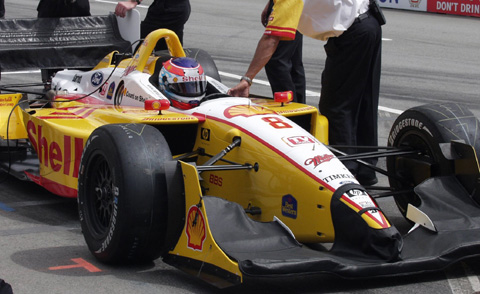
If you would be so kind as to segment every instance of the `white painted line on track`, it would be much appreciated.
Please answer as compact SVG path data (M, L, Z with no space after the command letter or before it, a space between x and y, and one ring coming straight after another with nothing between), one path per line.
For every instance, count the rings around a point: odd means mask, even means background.
M453 265L453 266L445 270L445 272L450 290L452 294L461 294L480 293L480 281L478 277L466 263L462 262L459 264Z
M396 114L400 115L403 111L396 109L380 106L379 105L379 110ZM219 75L227 77L237 79L239 80L242 77L239 75L233 74L221 71L219 71ZM270 86L269 82L262 80L257 79L253 79L253 82L259 84L267 86ZM307 90L306 93L307 96L319 97L321 93Z
M468 268L468 265L462 262L462 265L464 269L468 279L472 287L473 292L477 293L480 292L480 280L476 274L475 276L475 274L469 266Z
M34 70L30 71L23 71L7 72L2 72L1 75L6 75L23 74L36 73L40 73L40 70Z

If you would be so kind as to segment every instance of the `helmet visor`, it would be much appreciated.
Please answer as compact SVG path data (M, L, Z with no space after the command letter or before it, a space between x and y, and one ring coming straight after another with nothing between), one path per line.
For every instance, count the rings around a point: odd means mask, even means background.
M187 97L195 97L200 96L204 94L206 90L206 81L192 81L190 82L176 83L172 83L168 84L168 90L174 93L175 94Z

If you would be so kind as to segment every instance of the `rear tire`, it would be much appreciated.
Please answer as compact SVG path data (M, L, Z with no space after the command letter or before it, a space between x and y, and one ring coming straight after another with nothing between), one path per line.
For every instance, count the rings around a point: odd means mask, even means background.
M92 133L87 142L82 155L79 176L78 199L80 220L83 234L89 249L96 258L105 263L136 262L150 261L159 257L162 253L165 241L167 214L166 184L164 170L164 163L172 158L168 145L161 133L152 126L140 124L119 124L101 126Z
M409 109L404 112L397 118L392 127L388 139L388 145L396 147L409 147L419 151L416 155L387 157L387 170L401 179L389 178L390 186L399 190L412 188L430 177L449 175L454 172L453 162L448 160L443 155L438 143L449 143L453 140L463 140L474 147L478 155L480 150L480 144L479 121L466 107L455 103L447 103L443 104L433 104L420 106ZM409 203L416 206L420 205L420 200L413 191L393 197L402 214L405 215Z

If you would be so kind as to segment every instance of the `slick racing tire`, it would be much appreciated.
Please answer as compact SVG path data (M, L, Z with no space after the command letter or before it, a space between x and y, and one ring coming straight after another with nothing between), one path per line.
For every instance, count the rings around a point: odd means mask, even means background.
M466 107L456 103L445 103L443 104L432 104L415 107L407 110L398 117L391 128L388 139L388 145L401 148L409 148L419 151L413 155L404 155L387 158L387 169L390 175L396 175L389 177L390 186L398 190L408 190L410 191L395 196L395 201L401 213L405 216L407 207L409 203L416 206L420 205L420 200L411 189L430 177L449 175L454 172L453 162L445 158L440 148L440 143L449 143L453 140L462 140L475 148L477 154L480 154L480 144L479 123L477 119Z
M160 256L165 240L167 216L167 207L166 184L164 169L164 163L173 159L167 143L162 134L152 126L141 124L113 124L99 127L90 135L83 152L79 171L78 203L79 215L83 234L89 249L98 260L107 263L142 262L154 260Z

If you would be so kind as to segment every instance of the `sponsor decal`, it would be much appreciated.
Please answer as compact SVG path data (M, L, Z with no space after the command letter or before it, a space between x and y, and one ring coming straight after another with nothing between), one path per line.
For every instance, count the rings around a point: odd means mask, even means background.
M101 72L96 72L92 75L91 80L91 82L93 86L99 86L103 81L103 73Z
M75 74L72 80L73 82L78 83L80 84L82 79L82 76L77 74Z
M11 96L7 96L9 97L4 97L0 98L0 106L14 106L15 104L13 102L13 97Z
M227 118L231 118L239 116L248 117L258 115L275 114L275 112L274 111L264 107L255 105L237 105L227 108L224 112L224 116Z
M124 70L123 76L126 76L135 70L136 66L134 65L132 66L130 66L126 67L125 72Z
M190 207L187 216L187 223L186 227L187 243L187 247L196 251L202 251L204 242L206 238L206 234L205 221L203 215L201 211L197 206L194 205Z
M393 127L389 137L388 140L391 146L394 142L396 138L400 131L406 127L413 127L418 129L423 130L430 134L433 138L433 136L429 129L420 121L416 119L409 118L405 119L404 119L399 122Z
M182 76L182 82L191 82L204 81L206 80L205 76Z
M114 94L115 84L115 82L112 82L109 87L108 90L106 98L110 100L111 100Z
M316 108L312 106L306 106L308 107L299 108L291 110L283 110L283 109L275 111L279 114L280 114L284 115L282 114L296 113L305 111L309 111L315 109L316 111Z
M299 145L307 144L311 144L315 143L315 140L308 136L294 136L290 137L283 137L282 139L285 143L291 147L295 147Z
M355 179L355 177L351 174L333 174L335 175L331 175L324 178L322 180L326 183L333 182L331 181L342 179Z
M36 126L32 121L28 121L27 128L28 137L33 147L38 155L39 162L46 167L50 167L55 172L61 172L65 175L78 178L78 171L83 148L83 138L77 138L65 135L63 137L63 142L59 142L49 139L43 135L42 130L43 130L41 125Z
M379 0L379 5L382 7L401 9L404 9L416 11L427 11L427 2L432 0L410 0L406 1L400 0Z
M338 185L342 185L356 183L352 181L342 181L338 183L340 184Z
M287 194L282 197L282 208L281 208L283 216L295 219L297 218L297 201L291 194Z
M220 187L223 185L223 178L219 176L212 174L210 176L209 182L214 185L216 185Z
M124 96L133 100L139 101L141 102L145 102L146 98L141 95L139 95L132 93L128 91L127 90Z
M192 117L163 117L159 118L143 118L142 121L195 121L196 119ZM133 113L132 111L131 113ZM142 112L143 114L143 111Z
M104 83L101 89L99 95L100 93L100 96L104 97L107 91L108 87L108 82Z
M210 141L210 129L205 128L201 128L201 139L203 140Z
M421 3L421 0L409 0L410 6L410 7L415 8L419 8Z
M325 154L323 155L318 155L312 158L309 158L305 160L304 165L308 166L309 165L313 165L315 169L318 165L319 165L325 162L327 162L334 158L334 155L330 154Z
M430 12L444 13L449 14L464 15L471 16L480 17L480 2L477 0L429 0L427 3L427 10Z

